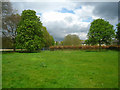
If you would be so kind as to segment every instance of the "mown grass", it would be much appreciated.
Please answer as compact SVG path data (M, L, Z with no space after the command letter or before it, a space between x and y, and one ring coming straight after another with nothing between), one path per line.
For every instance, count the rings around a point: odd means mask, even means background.
M116 51L103 51L99 52L77 51L42 51L44 52L36 53L3 53L2 62L2 84L3 88L117 88L118 86L118 52Z

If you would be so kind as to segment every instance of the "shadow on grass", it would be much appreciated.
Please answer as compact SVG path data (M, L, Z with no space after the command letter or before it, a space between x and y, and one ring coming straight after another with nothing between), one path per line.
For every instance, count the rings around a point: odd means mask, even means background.
M105 52L110 50L104 49L96 49L94 50L85 50L85 52Z
M40 51L17 51L20 53L38 53L42 51Z
M84 52L99 52L99 51L87 50Z
M15 52L20 53L38 53L42 51L29 52L31 51L2 51L2 53L17 53Z
M2 51L2 54L5 53L3 54L8 53L16 53L12 51Z

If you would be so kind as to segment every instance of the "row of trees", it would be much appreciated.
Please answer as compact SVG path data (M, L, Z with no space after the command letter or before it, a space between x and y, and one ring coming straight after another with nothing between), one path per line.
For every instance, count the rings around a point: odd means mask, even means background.
M118 45L120 45L120 22L119 24L118 22L117 27L116 37L118 41Z
M10 2L3 2L2 7L3 11L2 9L3 14L2 21L3 21L2 24L3 28L2 26L3 39L4 39L3 44L5 44L5 40L11 39L9 40L12 41L12 45L11 45L15 52L15 48L27 49L27 51L34 51L39 50L44 47L48 47L52 45L54 45L54 41L53 37L49 34L46 28L46 27L43 26L41 22L39 17L36 16L36 12L33 10L24 10L21 15L21 16L15 12L12 8L12 6Z

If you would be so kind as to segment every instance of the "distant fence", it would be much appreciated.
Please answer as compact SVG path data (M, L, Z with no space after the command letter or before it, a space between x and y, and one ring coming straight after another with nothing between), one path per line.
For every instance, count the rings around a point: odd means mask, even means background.
M99 49L99 46L89 46L85 45L87 46L51 46L50 49L51 51L58 50L69 50L67 49L71 50L69 49L74 50L86 50L95 49ZM119 46L117 45L110 45L108 46L101 46L101 49L107 49L116 50L120 50L120 44Z

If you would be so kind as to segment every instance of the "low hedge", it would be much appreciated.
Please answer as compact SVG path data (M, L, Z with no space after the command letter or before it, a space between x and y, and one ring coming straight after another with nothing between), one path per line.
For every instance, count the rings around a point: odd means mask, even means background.
M51 51L58 50L67 50L65 49L74 50L80 50L80 49L84 50L95 49L99 49L99 46L91 46L85 45L87 46L53 46L49 47ZM120 50L120 44L119 46L117 45L110 45L108 46L101 46L101 49L107 49L116 50Z

